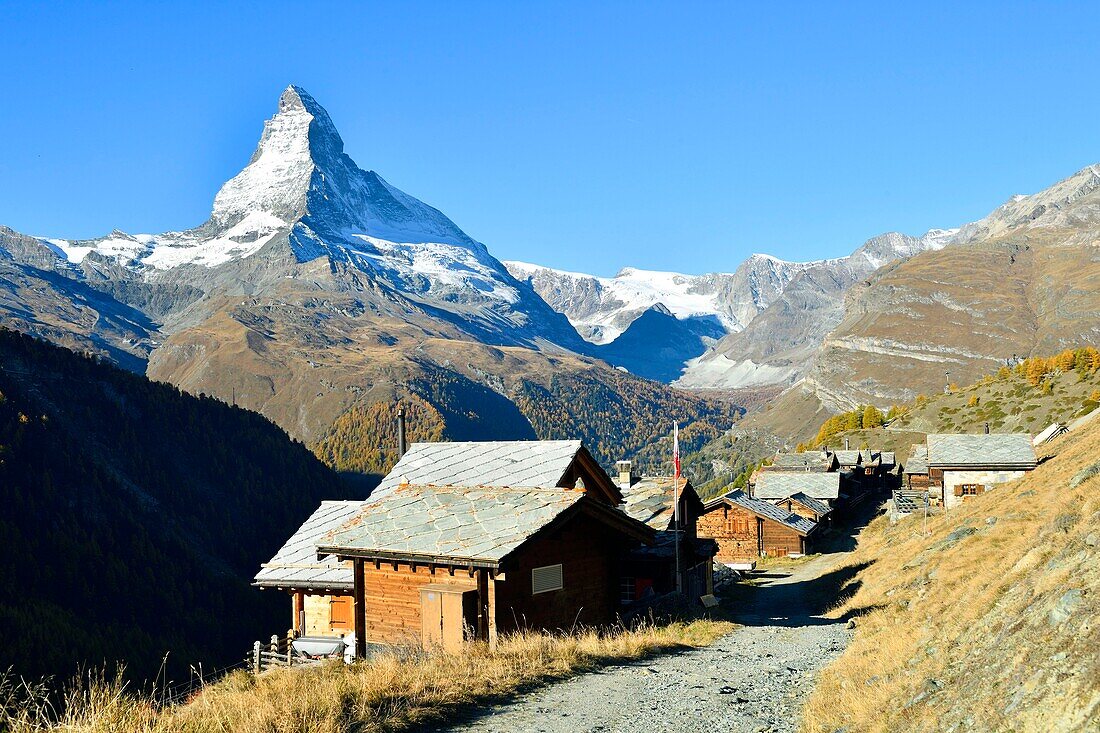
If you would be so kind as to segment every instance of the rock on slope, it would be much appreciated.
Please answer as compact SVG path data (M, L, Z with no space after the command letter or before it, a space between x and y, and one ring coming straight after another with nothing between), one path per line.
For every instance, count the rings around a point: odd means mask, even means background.
M883 516L862 533L853 563L863 568L853 582L854 596L838 612L859 613L854 641L838 662L825 671L805 712L806 730L823 733L843 729L866 731L1095 731L1100 716L1100 490L1100 419L1044 448L1051 457L1025 478L975 497L947 516L929 519L926 535L916 515L893 526Z

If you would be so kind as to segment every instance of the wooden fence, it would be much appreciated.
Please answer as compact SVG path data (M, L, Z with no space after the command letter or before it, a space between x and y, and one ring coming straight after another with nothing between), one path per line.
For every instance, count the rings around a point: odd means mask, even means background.
M254 642L251 659L252 672L257 675L270 669L306 666L317 664L317 660L297 654L293 648L294 634L291 630L283 637L272 635L266 645L258 641Z

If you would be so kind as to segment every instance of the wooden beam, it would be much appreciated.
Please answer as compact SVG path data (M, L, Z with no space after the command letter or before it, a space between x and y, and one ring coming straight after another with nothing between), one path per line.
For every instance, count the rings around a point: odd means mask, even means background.
M489 571L490 578L487 582L487 608L488 640L490 647L495 649L498 642L497 621L496 596L497 574L493 571ZM503 574L498 577L503 581Z
M353 562L354 583L353 598L353 622L355 641L355 657L360 660L366 658L366 623L364 561L358 559Z
M479 570L477 573L477 584L478 618L477 639L485 641L489 641L489 620L488 616L489 612L489 585L488 574L486 570ZM475 571L471 567L471 575Z

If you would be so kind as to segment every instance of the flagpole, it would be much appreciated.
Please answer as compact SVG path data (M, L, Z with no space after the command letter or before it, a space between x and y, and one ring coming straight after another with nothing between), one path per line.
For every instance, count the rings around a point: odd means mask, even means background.
M680 529L681 525L680 518L679 489L681 467L678 440L678 424L674 422L674 438L673 451L674 473L673 495L674 509L674 546L675 576L676 592L683 593L680 554Z

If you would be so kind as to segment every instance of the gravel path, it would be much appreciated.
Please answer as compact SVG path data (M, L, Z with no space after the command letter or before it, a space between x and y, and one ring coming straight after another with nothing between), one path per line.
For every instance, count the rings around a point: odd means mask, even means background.
M757 588L749 590L736 619L744 625L709 647L660 657L643 662L614 666L556 683L526 695L509 704L473 713L474 717L445 730L460 733L626 731L630 733L716 731L730 733L797 730L800 709L813 684L815 673L841 652L851 636L844 623L819 617L835 601L837 587L849 575L833 569L841 558L840 554L817 558L793 570L770 570Z

